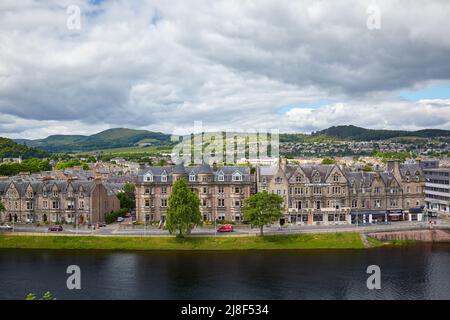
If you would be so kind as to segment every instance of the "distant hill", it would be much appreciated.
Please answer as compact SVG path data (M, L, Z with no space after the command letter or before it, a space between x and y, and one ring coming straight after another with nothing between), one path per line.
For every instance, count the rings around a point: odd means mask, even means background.
M351 125L345 126L335 126L313 133L312 136L327 136L338 139L362 141L377 140L384 140L393 138L406 137L435 138L438 137L450 137L450 130L431 129L427 129L415 131L387 130L367 129Z
M23 159L32 158L43 158L49 156L47 152L19 144L12 140L7 138L0 137L0 161L4 158L15 158L22 157Z
M143 130L138 130L122 128L116 128L114 129L109 129L99 133L90 136L76 135L53 135L44 139L32 140L18 139L16 142L44 150L54 153L75 152L79 152L90 151L100 149L105 149L127 147L133 146L137 144L141 141L152 141L151 144L156 145L166 145L170 144L170 135L162 133Z
M170 135L158 132L153 132L145 130L138 130L122 128L114 128L90 136L76 135L53 135L44 139L32 140L20 139L14 140L21 145L44 150L51 153L76 153L104 149L124 148L142 146L171 146ZM348 126L335 126L310 134L280 134L280 143L287 143L292 142L297 143L330 142L338 140L353 140L357 141L382 140L394 138L409 137L431 138L438 137L450 137L450 130L427 129L415 131L380 130L366 129L350 125Z

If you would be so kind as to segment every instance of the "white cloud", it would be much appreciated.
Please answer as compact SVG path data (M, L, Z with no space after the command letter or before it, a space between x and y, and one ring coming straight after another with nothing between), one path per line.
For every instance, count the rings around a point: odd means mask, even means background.
M382 30L371 31L366 28L367 7L372 1L349 0L332 2L319 0L303 1L168 1L140 1L110 0L96 5L86 0L17 1L3 0L0 4L0 135L35 137L44 137L51 133L83 132L90 133L117 126L144 128L169 132L174 129L191 128L195 120L202 120L206 128L278 128L282 131L323 129L333 124L353 123L370 127L403 128L412 129L430 126L450 129L448 118L448 104L437 102L442 108L421 103L405 103L397 98L400 90L422 87L431 81L450 81L450 41L445 32L450 29L449 2L441 0L409 2L398 0L378 0L382 17ZM66 29L67 5L79 5L82 13L82 30L76 31ZM296 108L284 115L278 111L281 107L309 105L323 100L343 102L339 104L314 109ZM426 113L427 119L415 116Z
M311 131L319 130L334 125L349 125L351 124L363 127L385 129L412 130L417 130L425 128L450 128L450 100L421 100L417 102L384 102L376 104L354 104L338 103L321 107L316 109L308 108L295 108L288 111L285 120L290 128L297 128L302 130Z

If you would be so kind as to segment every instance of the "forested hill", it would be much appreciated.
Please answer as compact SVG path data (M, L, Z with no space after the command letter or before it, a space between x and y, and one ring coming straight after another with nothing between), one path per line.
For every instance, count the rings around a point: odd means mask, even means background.
M170 144L170 135L162 133L143 130L138 130L122 128L113 128L90 136L76 135L56 135L50 136L44 139L32 140L18 139L17 142L33 147L55 153L73 152L82 151L89 151L101 149L118 148L134 146L138 144L161 145L166 145Z
M34 158L43 158L49 155L47 152L33 148L20 144L19 144L12 140L7 138L0 137L0 161L4 158L15 158L22 157L23 159Z
M367 129L351 125L346 126L334 126L324 130L318 131L312 134L312 136L326 136L338 139L362 141L377 140L383 140L392 138L405 137L436 138L434 137L450 137L450 130L430 129L426 129L415 131L387 130Z

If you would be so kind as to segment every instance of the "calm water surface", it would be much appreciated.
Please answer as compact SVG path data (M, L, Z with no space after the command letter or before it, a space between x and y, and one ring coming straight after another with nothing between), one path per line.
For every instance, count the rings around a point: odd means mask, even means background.
M232 252L133 252L87 251L17 250L0 250L0 299L23 299L28 292L40 293L49 290L59 299L450 299L450 244L425 244L398 248L383 248L368 250L288 251ZM382 290L369 291L366 286L366 267L374 264L380 266L382 274ZM80 266L82 274L82 289L70 291L66 287L66 267L74 264Z

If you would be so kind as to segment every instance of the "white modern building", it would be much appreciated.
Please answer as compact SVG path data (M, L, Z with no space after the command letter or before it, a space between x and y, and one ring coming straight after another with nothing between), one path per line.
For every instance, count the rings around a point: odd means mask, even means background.
M450 167L442 167L434 166L436 167L425 168L423 169L426 180L425 189L425 200L427 211L430 212L440 214L450 214Z

